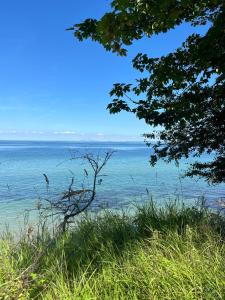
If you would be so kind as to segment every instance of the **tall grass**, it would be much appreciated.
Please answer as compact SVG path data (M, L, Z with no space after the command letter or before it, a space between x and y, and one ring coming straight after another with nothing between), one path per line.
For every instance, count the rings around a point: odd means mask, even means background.
M30 239L23 235L18 243L9 233L0 239L0 299L119 299L225 299L225 248L224 237L225 219L221 216L214 214L202 206L186 207L178 203L170 203L159 209L152 201L146 205L138 208L132 216L125 213L115 213L107 211L94 217L84 216L76 225L65 234L61 234L54 237L50 236L47 231Z

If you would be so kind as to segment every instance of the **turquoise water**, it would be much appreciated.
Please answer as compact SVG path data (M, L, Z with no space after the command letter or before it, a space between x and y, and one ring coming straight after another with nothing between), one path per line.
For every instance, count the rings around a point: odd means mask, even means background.
M1 208L0 213L1 223L10 222L19 218L24 210L34 207L36 201L39 197L43 198L46 197L46 186L43 173L47 174L50 182L50 188L48 197L57 198L62 192L68 188L73 176L75 179L75 184L79 186L83 173L83 168L87 167L76 160L70 160L77 153L83 153L90 152L94 154L101 153L108 150L114 150L116 151L104 170L103 182L98 188L97 198L94 205L95 208L101 207L103 204L113 208L125 207L132 202L143 202L151 195L156 201L164 201L178 197L188 202L198 199L201 196L205 196L209 203L214 203L220 198L225 196L225 185L210 186L202 180L181 177L189 161L182 161L178 169L173 163L169 164L161 162L154 168L150 167L149 162L149 156L152 150L147 148L144 143L137 143L125 142L121 143L93 142L46 142L0 141L0 204Z

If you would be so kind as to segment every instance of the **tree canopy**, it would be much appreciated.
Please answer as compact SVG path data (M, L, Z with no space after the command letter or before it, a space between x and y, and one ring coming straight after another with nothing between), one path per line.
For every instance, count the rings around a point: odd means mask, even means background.
M193 26L207 25L208 29L204 35L192 34L184 41L182 45L173 52L157 58L150 57L146 54L140 53L133 59L133 67L142 73L141 77L135 80L135 84L129 83L115 83L110 93L112 101L108 106L110 113L117 113L123 110L134 114L140 119L144 119L147 124L156 128L153 132L145 135L146 141L155 149L150 161L153 166L160 158L169 161L174 160L178 161L183 157L188 158L191 154L196 158L196 162L192 164L187 172L188 176L198 175L204 177L208 182L215 183L225 182L225 0L116 0L111 2L111 11L102 16L99 20L93 19L88 19L83 22L72 27L75 37L82 41L89 38L100 43L106 50L114 52L124 57L127 53L127 47L137 40L146 36L150 38L154 34L164 33L187 21ZM211 159L205 163L198 159L204 153L210 154Z

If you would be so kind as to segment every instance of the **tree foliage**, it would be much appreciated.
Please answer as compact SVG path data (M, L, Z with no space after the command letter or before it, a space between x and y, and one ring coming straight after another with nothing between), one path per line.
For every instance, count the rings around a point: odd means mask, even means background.
M127 54L126 46L143 37L166 32L185 22L189 22L193 26L207 25L208 29L204 35L196 34L190 35L177 50L162 57L152 58L145 54L139 53L133 60L133 67L142 73L141 78L137 79L135 84L116 83L110 93L112 101L108 106L110 113L117 113L123 110L133 113L140 119L144 119L146 123L157 128L150 134L145 134L147 142L153 146L154 153L151 157L151 164L154 165L161 158L167 161L174 160L178 161L183 157L187 158L191 155L196 156L196 161L186 174L190 176L197 175L205 177L208 182L216 183L225 182L225 0L116 0L111 2L111 11L98 20L88 19L81 23L73 26L74 34L80 41L89 38L102 44L106 50L114 52L122 56ZM200 162L197 158L206 152L213 155L207 163Z

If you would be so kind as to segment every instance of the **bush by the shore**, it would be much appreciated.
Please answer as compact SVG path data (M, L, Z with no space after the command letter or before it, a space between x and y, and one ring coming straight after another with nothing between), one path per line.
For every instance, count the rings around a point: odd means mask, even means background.
M49 235L46 230L32 237L22 236L18 241L8 234L1 237L0 242L0 299L99 299L142 299L225 299L225 221L224 217L211 212L203 206L186 207L175 203L169 204L162 208L157 208L154 202L148 204L138 209L131 215L124 213L104 212L94 217L83 216L79 222L65 234Z

